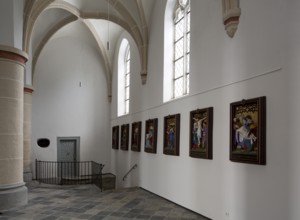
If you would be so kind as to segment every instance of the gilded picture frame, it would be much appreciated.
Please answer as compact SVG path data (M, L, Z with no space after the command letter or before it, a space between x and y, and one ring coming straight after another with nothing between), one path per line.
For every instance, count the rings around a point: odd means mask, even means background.
M141 148L141 130L142 122L140 121L138 122L136 122L132 123L131 136L131 150L133 151L140 152Z
M266 96L235 102L230 104L230 160L234 162L251 163L251 164L266 165Z
M192 157L197 158L208 159L212 159L213 153L212 147L213 145L213 107L212 107L207 108L194 110L190 112L190 134L189 155Z
M125 124L121 125L121 145L120 149L123 150L128 150L129 140L129 124Z
M112 149L119 149L119 126L117 125L118 126L113 126L112 129Z
M164 119L164 130L163 153L167 155L170 155L179 156L179 152L180 148L179 149L180 137L180 114L175 114L173 115L165 116Z
M155 154L157 150L157 133L158 119L156 118L154 119L152 119L146 120L145 125L145 140L144 151L148 153L152 153Z

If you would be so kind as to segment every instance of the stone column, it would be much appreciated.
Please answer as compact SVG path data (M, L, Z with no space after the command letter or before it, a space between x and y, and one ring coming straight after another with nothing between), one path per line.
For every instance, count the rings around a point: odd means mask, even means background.
M33 91L34 91L32 87L28 85L25 85L24 90L24 113L23 136L24 134L23 141L23 155L24 159L23 163L24 167L24 182L28 182L32 181L31 160L31 132L32 128L31 123L32 119L31 115L32 111L32 95Z
M13 47L0 45L0 212L10 208L27 204L27 189L23 180L23 98L24 82L23 84L24 76L25 64L27 60L27 53Z

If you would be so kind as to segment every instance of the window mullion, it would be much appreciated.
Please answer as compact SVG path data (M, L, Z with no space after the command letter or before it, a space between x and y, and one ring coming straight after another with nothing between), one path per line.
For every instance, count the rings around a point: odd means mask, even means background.
M186 79L187 63L187 58L186 54L187 50L187 17L186 8L184 11L184 34L183 32L184 38L184 54L183 61L184 59L183 63L184 67L183 65L183 94L186 94Z
M124 84L124 106L125 114L128 114L129 112L130 93L130 59L131 61L130 54L130 50L129 46L128 46L125 57L125 68L124 75L125 79Z
M174 45L182 39L184 38L184 35L182 35L182 36L175 41L174 40Z
M174 64L179 60L185 57L183 56L185 55L181 56L174 60Z
M187 59L190 52L188 49L188 44L189 44L188 40L191 39L187 37L190 33L190 28L188 27L190 19L190 14L189 7L191 6L187 6L185 9L185 23L184 21L185 28L184 35L185 39L184 48L185 46L184 55L184 89L184 93L187 94L188 90L187 86L188 86L187 80L187 75L189 74L187 70L188 70L188 67L189 63Z
M173 70L173 81L172 86L173 94L173 98L187 94L189 90L188 87L189 81L188 77L189 61L188 57L190 53L189 48L190 46L188 40L188 35L190 34L190 30L189 26L190 22L190 2L184 5L184 8L179 9L183 11L178 12L179 7L176 9L179 14L180 12L180 18L174 22L174 37ZM182 55L181 53L180 49L182 51ZM179 41L183 41L182 43Z

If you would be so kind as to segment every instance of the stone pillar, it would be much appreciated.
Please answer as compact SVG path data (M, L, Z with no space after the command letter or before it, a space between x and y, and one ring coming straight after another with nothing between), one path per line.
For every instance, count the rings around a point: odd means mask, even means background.
M31 115L32 111L32 95L33 91L34 91L32 87L28 85L25 85L24 90L24 113L23 136L24 134L23 141L23 152L24 162L23 160L24 169L23 167L24 172L23 177L24 175L24 182L28 182L32 181L31 160L31 123L32 119Z
M0 212L7 209L18 206L27 204L27 189L23 180L23 106L24 74L25 64L27 60L27 53L13 47L0 45Z

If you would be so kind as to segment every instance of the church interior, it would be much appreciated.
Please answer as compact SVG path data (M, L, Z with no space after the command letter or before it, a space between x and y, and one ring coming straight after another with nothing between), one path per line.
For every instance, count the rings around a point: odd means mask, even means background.
M101 165L101 173L115 176L113 189L119 190L140 188L209 219L220 220L300 220L300 177L298 169L300 165L298 140L300 117L299 87L300 77L300 2L296 0L129 0L0 0L0 213L8 209L26 205L28 201L28 183L39 179L41 170L37 165L37 161L47 161L52 163L89 161ZM89 172L82 174L79 165L72 165L72 177L80 175L95 175ZM51 179L55 174L62 178L63 169L61 164L53 169Z

